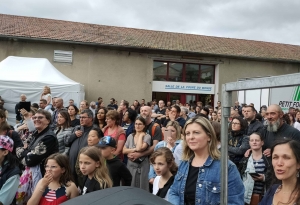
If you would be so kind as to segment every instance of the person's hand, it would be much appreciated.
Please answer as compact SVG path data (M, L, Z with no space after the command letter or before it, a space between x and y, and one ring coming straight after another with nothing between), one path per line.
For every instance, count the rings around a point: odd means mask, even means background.
M40 188L44 190L47 186L48 187L49 184L53 181L53 177L51 173L48 171L46 171L46 174L44 176L41 180L41 185L42 187Z
M23 148L26 149L27 149L28 145L28 143L24 143L24 144Z
M271 149L269 148L267 149L262 153L267 157L270 157L271 155Z
M262 174L258 174L261 176L251 176L254 181L264 181L264 175Z
M245 157L249 157L251 149L248 149L245 153L244 155Z
M154 178L151 178L149 181L150 184L153 184L154 180Z
M130 154L127 154L127 156L130 161L134 161L134 159L132 155L132 153L128 153Z
M18 127L17 130L20 131L26 129L28 129L28 127L26 123L24 123L24 124Z
M84 133L80 130L76 130L78 131L75 131L75 134L78 138L82 136L83 134Z
M139 158L143 156L142 155L140 152L132 152L134 153L130 153L130 158L134 159L132 160L130 161L134 161Z
M26 111L23 107L20 111L20 112L26 119L28 116L28 114L27 109Z
M169 117L170 121L175 121L176 115L176 113L174 112L169 112Z

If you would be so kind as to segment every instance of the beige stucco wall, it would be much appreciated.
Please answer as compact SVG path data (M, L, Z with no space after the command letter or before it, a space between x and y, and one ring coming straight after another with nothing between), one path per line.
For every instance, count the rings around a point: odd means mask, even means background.
M89 101L96 101L99 96L103 97L105 103L107 104L112 96L117 100L126 99L131 103L136 99L140 100L143 98L150 102L152 95L152 87L151 83L153 76L153 59L149 57L147 53L138 53L106 49L93 46L88 46L72 44L32 42L8 41L0 41L0 62L8 56L37 57L46 58L61 72L73 80L85 85L86 99ZM250 77L280 75L300 72L300 64L269 62L235 59L212 57L214 58L202 57L198 57L205 60L211 60L215 62L222 62L217 66L219 75L216 79L220 79L217 83L219 90L217 94L220 101L221 84L236 81L240 78ZM60 50L73 51L73 64L57 63L53 61L54 50ZM234 93L233 102L237 99Z
M82 84L85 86L86 99L89 101L96 101L99 96L103 98L106 105L109 103L109 99L113 97L117 100L126 99L131 103L136 99L140 100L143 98L149 101L152 97L152 89L151 85L153 69L152 59L148 58L147 54L132 53L122 51L103 49L91 46L65 44L51 43L0 41L0 62L8 56L34 57L41 58L46 58L61 72L73 80ZM53 61L54 50L60 50L73 51L73 64L59 63Z
M223 63L219 64L219 91L222 91L221 85L225 83L230 82L235 82L239 79L248 77L269 76L274 76L295 73L300 72L300 64L290 63L268 62L257 61L251 60L245 60L233 59L224 58L220 59ZM236 91L233 94L233 102L237 99ZM220 92L218 96L220 100L221 98Z

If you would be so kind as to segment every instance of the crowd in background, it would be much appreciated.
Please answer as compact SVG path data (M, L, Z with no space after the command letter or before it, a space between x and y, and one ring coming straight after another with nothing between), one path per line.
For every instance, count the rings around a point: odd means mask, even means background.
M39 101L31 104L30 109L24 109L21 104L30 100L23 93L15 107L16 125L8 125L7 120L8 113L5 108L4 99L0 99L0 204L58 204L72 198L98 190L119 186L134 186L145 190L174 204L220 204L220 158L221 140L220 123L228 123L228 204L300 204L300 182L299 178L300 162L300 110L291 107L285 115L279 105L262 106L258 112L252 104L240 104L236 101L226 122L221 121L222 106L220 100L215 107L192 101L183 104L178 100L166 103L162 100L148 102L135 100L132 104L125 100L118 102L112 97L106 107L101 97L95 102L69 100L68 107L63 107L65 99L51 96L51 89L46 85Z

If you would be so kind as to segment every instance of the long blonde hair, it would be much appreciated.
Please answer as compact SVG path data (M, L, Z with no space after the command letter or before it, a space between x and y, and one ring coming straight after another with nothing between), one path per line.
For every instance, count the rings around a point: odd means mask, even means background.
M48 91L49 92L45 94L51 94L51 90L49 86L44 86L44 89L45 87Z
M99 162L99 167L96 168L94 172L94 178L99 182L101 189L109 188L112 187L113 184L111 179L108 173L109 173L109 171L106 165L105 160L101 153L101 150L96 147L92 146L93 147L86 147L82 148L81 153L79 154L83 154L89 157L93 160L97 162Z
M186 134L185 132L188 125L196 123L197 124L201 126L201 127L204 131L210 138L210 140L208 148L209 155L214 159L220 159L220 152L217 147L218 143L216 135L213 127L211 124L211 122L204 117L194 117L196 118L189 119L186 123L183 129L184 138L183 143L183 156L182 160L187 161L192 157L194 156L194 152L188 147L186 140Z

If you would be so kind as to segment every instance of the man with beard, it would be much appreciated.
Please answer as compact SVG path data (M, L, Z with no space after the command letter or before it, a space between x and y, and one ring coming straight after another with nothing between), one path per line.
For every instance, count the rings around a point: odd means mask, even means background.
M275 105L270 105L267 109L266 113L267 123L267 128L263 130L264 143L263 150L264 150L263 154L268 157L272 156L271 155L271 147L274 142L275 141L279 139L288 138L293 139L300 142L300 131L299 131L293 127L283 122L283 112L280 106L273 104Z

